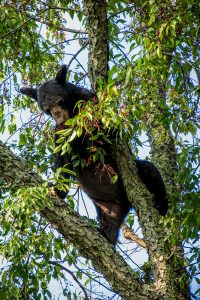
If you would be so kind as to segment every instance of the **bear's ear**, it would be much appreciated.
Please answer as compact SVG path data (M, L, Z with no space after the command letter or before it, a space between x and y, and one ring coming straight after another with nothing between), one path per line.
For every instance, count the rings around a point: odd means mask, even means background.
M57 74L55 79L59 84L64 85L66 82L66 78L67 72L68 70L66 65L63 65Z
M29 96L35 100L37 101L37 89L33 88L22 87L20 90L21 93L25 95Z

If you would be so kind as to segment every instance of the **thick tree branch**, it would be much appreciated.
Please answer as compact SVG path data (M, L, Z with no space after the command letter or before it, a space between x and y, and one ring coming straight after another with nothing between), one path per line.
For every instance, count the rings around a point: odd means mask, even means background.
M128 266L123 258L119 255L111 244L107 242L103 236L77 213L71 210L63 200L51 197L52 205L48 204L43 208L39 212L68 242L74 244L79 251L80 255L91 260L94 267L97 271L103 274L112 287L114 291L121 294L124 299L135 300L146 299L147 293L151 299L156 299L156 295L151 286L144 285L135 272ZM42 181L39 175L29 169L24 161L15 155L0 141L0 169L1 179L4 183L4 188L11 188L16 189L18 188L36 186L42 183Z
M1 188L11 189L16 190L14 189L22 188L27 186L31 187L32 186L36 186L42 183L42 179L33 171L27 168L27 166L26 162L20 159L15 155L0 141L0 176L3 181L1 184Z
M166 233L162 224L162 219L159 215L157 210L153 206L152 196L141 181L138 175L137 168L133 160L125 141L119 139L116 143L113 143L113 151L115 155L120 175L122 179L129 199L136 211L141 225L145 243L148 251L154 275L154 281L153 286L157 293L158 299L167 299L176 300L177 298L181 300L190 299L185 297L176 284L177 275L171 266L168 258L170 254L170 248L167 242L165 242ZM90 47L89 58L89 75L93 88L99 88L97 83L100 77L106 84L108 65L108 54L105 49L108 49L108 31L106 9L106 3L104 0L90 1L83 1L84 5L84 9L86 13L88 21L88 38ZM153 148L153 157L156 158L157 154L161 155L161 149L155 149L156 146L159 147L159 143L157 143L157 137L152 134L154 131L154 123L151 123L152 127L148 130L153 130L149 134L151 138L151 144ZM165 152L163 156L165 159L165 154L168 154L167 147L171 146L174 149L170 133L167 132ZM169 174L164 178L166 181L170 179ZM169 147L170 156L174 154ZM146 293L146 300L150 296ZM157 136L158 131L156 127L155 131ZM164 167L160 169L164 172ZM99 37L104 37L99 40Z
M138 176L135 163L126 144L123 140L118 140L114 147L114 151L116 155L120 174L122 177L129 199L136 211L141 225L145 243L146 244L154 275L154 281L153 286L159 296L159 299L163 299L167 300L170 299L174 300L178 299L183 300L190 299L188 292L180 289L176 281L182 273L181 270L174 267L178 262L184 266L184 257L182 251L178 251L179 256L173 255L171 257L170 246L166 239L166 230L163 226L162 219L152 204L152 197Z
M165 232L160 221L162 221L157 211L152 204L152 197L138 176L136 167L129 150L125 142L121 140L118 140L115 146L114 146L119 169L121 175L128 195L131 202L137 213L141 225L145 243L148 251L154 272L155 280L154 284L156 289L161 291L159 292L165 294L164 291L168 290L168 294L170 294L173 300L177 295L173 291L174 287L173 286L174 279L167 265L167 258L170 254L168 249L165 247L167 246L164 242L166 233ZM167 284L170 280L171 284Z
M161 173L165 182L168 192L175 192L175 173L177 169L176 160L176 153L173 136L170 131L165 128L162 124L158 124L157 119L161 119L160 118L155 111L152 115L153 121L151 117L147 122L149 127L148 134L150 140L151 148L152 159L154 163L158 166Z

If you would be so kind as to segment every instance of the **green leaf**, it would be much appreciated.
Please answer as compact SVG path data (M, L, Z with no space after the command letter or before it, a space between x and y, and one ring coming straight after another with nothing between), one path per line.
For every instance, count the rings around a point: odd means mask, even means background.
M126 73L125 84L126 86L129 82L131 77L132 72L132 68L133 67L129 66Z
M68 142L70 142L74 140L77 135L77 132L75 131L73 131L72 135L69 137Z

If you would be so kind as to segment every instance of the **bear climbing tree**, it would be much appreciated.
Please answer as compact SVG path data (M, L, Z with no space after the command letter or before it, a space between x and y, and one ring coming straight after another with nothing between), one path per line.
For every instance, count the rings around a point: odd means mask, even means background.
M112 144L106 142L101 146L105 153L104 161L99 161L95 162L91 161L84 167L79 166L74 168L72 162L72 155L77 155L79 159L83 159L87 162L91 158L92 148L98 148L98 144L94 141L91 141L89 134L85 133L71 142L72 152L61 155L60 151L54 155L54 164L55 168L61 168L65 165L76 172L78 182L80 186L92 200L96 208L99 221L100 221L100 231L107 239L110 243L115 244L117 240L120 227L131 207L131 203L129 201L120 176L114 184L111 179L112 173L118 173L117 164L112 149ZM25 87L21 88L21 93L29 96L36 100L41 110L46 113L52 116L56 123L55 132L61 128L68 127L64 124L69 118L73 118L78 112L76 105L79 100L87 101L95 96L94 93L86 89L75 85L66 81L67 67L64 65L53 80L48 81L43 84L37 89ZM161 176L158 170L151 162L137 159L136 164L140 178L146 186L149 192L153 194L152 203L161 215L167 214L168 204L166 194L165 186ZM55 133L55 145L60 135ZM63 193L58 194L64 198L67 195ZM115 143L115 137L112 137L112 143ZM63 173L63 176L68 177L68 174Z

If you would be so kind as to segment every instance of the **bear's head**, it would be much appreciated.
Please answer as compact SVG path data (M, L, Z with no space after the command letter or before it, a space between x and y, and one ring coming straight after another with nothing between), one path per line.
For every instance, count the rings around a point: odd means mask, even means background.
M64 64L59 71L54 79L46 82L41 85L38 89L26 87L22 87L19 91L23 94L29 96L35 100L36 100L41 110L47 114L51 115L56 122L57 125L62 125L69 117L73 117L75 113L74 109L76 104L79 100L83 100L87 101L95 95L94 93L84 88L80 87L68 82L66 79L67 72L67 68Z

